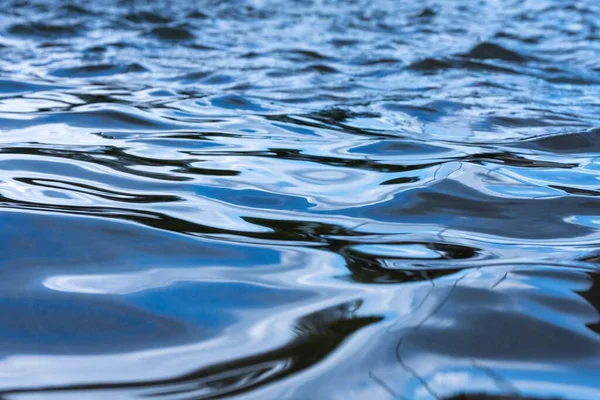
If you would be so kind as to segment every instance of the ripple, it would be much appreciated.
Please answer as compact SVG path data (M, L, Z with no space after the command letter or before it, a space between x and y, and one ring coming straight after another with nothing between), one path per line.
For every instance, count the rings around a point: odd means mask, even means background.
M63 24L50 24L42 22L31 22L26 24L19 23L13 25L8 28L8 33L14 35L32 36L41 38L49 35L67 37L76 35L81 31L81 26L77 25Z
M170 18L163 16L157 13L145 11L136 12L127 14L124 18L129 21L136 23L145 23L162 24L171 22Z
M13 96L36 92L56 90L62 89L66 89L66 87L48 84L38 83L33 83L24 81L4 80L0 80L0 96Z
M97 130L99 127L101 131L114 130L119 130L123 131L132 130L152 131L154 130L183 129L190 126L181 123L160 118L146 112L141 111L132 107L116 107L109 105L96 104L88 107L84 106L70 112L40 113L40 115L30 119L14 118L11 114L9 118L0 118L3 122L6 130L27 128L35 126L62 124L78 128L89 128Z
M600 129L593 129L586 132L577 132L564 134L554 135L547 137L536 138L525 142L519 143L519 147L556 154L583 154L596 153L600 152Z
M183 27L178 27L163 26L154 28L150 32L150 34L155 37L162 40L173 41L189 40L195 37L193 33L189 30Z
M79 67L65 68L57 69L50 72L50 75L61 77L67 77L71 78L76 77L94 77L141 72L148 72L148 70L138 63L127 64L129 65L107 64L99 64L87 65Z

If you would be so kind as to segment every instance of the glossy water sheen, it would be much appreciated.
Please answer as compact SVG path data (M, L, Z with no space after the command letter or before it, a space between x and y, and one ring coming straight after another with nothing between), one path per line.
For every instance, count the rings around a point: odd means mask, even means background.
M595 0L467 0L443 1L353 0L217 0L152 2L0 0L0 398L5 399L156 399L160 400L235 399L414 399L511 397L600 399L600 83L600 4Z

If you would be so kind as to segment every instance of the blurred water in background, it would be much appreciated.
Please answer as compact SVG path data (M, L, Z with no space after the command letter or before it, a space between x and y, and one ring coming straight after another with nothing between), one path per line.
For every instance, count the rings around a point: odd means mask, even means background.
M1 399L347 399L438 399L477 394L580 399L600 399L600 274L600 4L595 0L429 0L414 2L393 0L67 1L0 0L0 385Z

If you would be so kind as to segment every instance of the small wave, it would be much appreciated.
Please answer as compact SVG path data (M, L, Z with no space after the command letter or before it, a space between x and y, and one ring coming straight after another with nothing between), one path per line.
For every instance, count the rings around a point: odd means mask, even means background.
M148 72L148 69L137 63L133 63L128 65L110 64L98 64L86 65L78 67L62 68L51 71L50 74L57 77L76 78L80 78L116 75L121 74L131 73Z
M467 58L484 59L482 60L491 59L497 59L516 62L522 62L526 60L526 58L517 52L509 49L498 44L490 42L484 42L477 45L468 52L463 54L463 57Z
M49 35L61 37L65 37L74 36L80 33L82 29L81 25L63 24L52 24L40 22L31 22L26 24L18 23L13 25L8 28L8 34L14 35L33 36L43 38Z
M163 24L171 22L173 21L169 18L156 13L144 11L132 13L127 14L124 18L129 21L136 23L142 23Z
M600 129L592 129L587 131L546 136L518 143L519 147L552 153L565 154L581 154L600 153Z
M164 26L160 27L157 27L150 30L149 34L157 38L162 40L173 41L177 41L190 40L195 38L195 36L190 30L183 27L175 27Z

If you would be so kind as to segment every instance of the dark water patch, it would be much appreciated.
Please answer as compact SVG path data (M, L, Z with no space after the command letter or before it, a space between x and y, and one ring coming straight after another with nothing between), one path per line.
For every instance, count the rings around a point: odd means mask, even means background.
M416 16L418 18L431 18L437 15L437 11L433 8L429 7L425 7L424 9L419 12Z
M303 50L297 49L299 50L285 50L277 51L276 54L282 57L291 61L304 62L309 62L317 60L317 61L321 60L325 60L329 58L325 55L319 53L315 51L307 50Z
M334 74L339 72L334 68L324 64L315 64L309 66L304 69L304 71L312 72L313 71L322 74Z
M103 46L99 45L101 46L93 46L86 49L87 52L98 53L103 53L107 51L108 50L107 46Z
M368 208L370 215L388 221L400 218L407 222L427 220L433 222L447 217L445 223L457 229L500 235L515 223L519 223L519 229L510 231L510 237L527 238L543 238L578 237L592 232L591 228L564 222L568 215L562 210L567 210L578 215L595 216L596 201L574 197L526 199L518 198L487 197L477 190L459 183L449 181L432 185L421 191L400 195L385 205ZM546 211L543 217L534 211L542 205ZM364 211L359 209L355 212L360 216Z
M43 38L49 35L61 37L75 36L81 32L82 27L78 25L68 24L56 24L41 22L30 22L28 23L19 23L12 25L8 28L7 32L12 35L30 36Z
M382 182L381 185L397 185L402 184L415 183L419 181L419 178L415 176L416 177L405 177L395 178Z
M477 45L468 52L462 55L464 58L487 59L497 59L516 62L522 62L526 60L526 58L514 51L495 43L489 42L484 42Z
M205 44L197 43L192 43L191 45L190 43L190 48L198 50L208 51L213 50L218 50L217 48L209 46Z
M171 41L182 41L194 39L195 35L188 29L184 27L177 27L163 26L161 27L157 27L150 30L149 34L154 37L162 40Z
M209 85L227 85L233 83L234 83L235 79L233 76L225 74L214 74L200 81L202 84Z
M359 43L359 41L355 39L337 38L336 38L332 40L332 44L336 47L346 47L355 45Z
M204 13L204 12L196 10L188 14L187 15L188 18L197 19L205 19L210 18L209 15Z
M596 153L600 152L600 129L593 129L585 132L577 132L555 135L550 135L519 143L518 146L523 148L552 153L567 154L581 154Z
M97 45L91 46L85 49L85 52L88 53L88 56L95 57L101 54L106 53L112 50L121 50L129 48L130 50L136 48L137 45L120 42L112 42L114 43L109 43L102 45ZM106 63L104 64L100 64L99 68L102 68L102 65L118 65L120 64ZM95 65L88 66L93 69ZM74 68L81 68L79 67L71 67ZM137 63L131 63L134 65Z
M190 73L180 76L174 77L173 80L178 82L182 84L189 85L199 84L211 86L212 85L227 85L231 84L235 82L235 76L229 75L225 73L212 72L208 71L199 71Z
M0 96L4 96L9 95L13 96L16 95L21 95L27 93L56 90L65 89L68 87L54 85L43 83L34 83L22 81L6 80L0 80Z
M205 78L209 77L212 73L209 71L196 71L198 72L193 72L174 78L174 79L182 82L183 83L194 83Z
M59 77L72 78L82 78L114 75L121 74L141 72L149 72L146 68L136 62L128 65L110 64L100 64L86 65L79 67L57 69L50 72L51 75Z
M157 13L145 11L140 11L138 12L130 13L125 16L126 20L136 23L142 23L163 24L171 22L173 21L169 18L161 15Z
M352 64L368 66L377 65L396 64L401 62L401 60L394 58L370 58L362 59L363 58L351 62Z
M52 42L48 43L43 43L38 46L40 48L45 48L43 49L50 48L68 48L69 46L69 44L67 43L63 43Z
M516 128L530 127L545 126L552 126L552 124L543 120L527 118L523 118L507 116L491 116L486 119L486 124L494 125L498 125L503 127Z
M353 118L360 117L377 117L378 115L374 113L359 113L349 110L341 108L328 108L311 115L313 119L324 122L337 123L345 122Z
M480 62L456 58L437 59L433 58L428 58L409 65L409 68L418 71L422 71L426 73L437 73L441 71L448 70L463 69L467 70L500 73L517 74L517 71L507 66L494 64L487 62ZM485 61L487 58L481 58L481 60Z
M256 103L244 97L237 95L229 95L227 96L217 97L212 99L211 102L212 105L225 109L232 110L239 110L259 112L263 111L267 111L267 109Z
M414 63L409 68L419 71L430 72L451 68L453 63L441 59L431 58L427 58Z
M88 9L80 5L74 4L67 4L61 7L61 11L62 11L68 14L81 15L88 15L93 13Z

